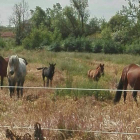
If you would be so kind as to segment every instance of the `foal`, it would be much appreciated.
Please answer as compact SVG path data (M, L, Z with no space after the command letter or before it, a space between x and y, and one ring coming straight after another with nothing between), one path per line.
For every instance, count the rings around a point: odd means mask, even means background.
M96 81L98 81L102 74L103 76L104 74L104 64L100 64L96 69L95 73L94 74L93 79Z
M47 86L48 88L49 84L49 80L50 82L50 86L52 86L52 80L54 75L55 65L57 65L52 63L52 64L49 63L50 66L48 67L37 68L37 70L41 70L42 68L42 76L44 83L44 88L45 86L45 76L47 79L46 87Z

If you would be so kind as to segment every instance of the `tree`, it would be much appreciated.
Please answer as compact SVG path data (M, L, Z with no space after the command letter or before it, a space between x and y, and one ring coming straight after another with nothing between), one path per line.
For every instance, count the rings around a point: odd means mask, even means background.
M71 31L69 27L68 28L68 24L67 20L64 15L64 12L60 4L59 3L55 3L57 4L53 5L53 9L51 11L51 31L60 30L58 31L62 34L62 38L66 38L69 34Z
M88 19L89 15L87 10L86 9L88 6L88 0L71 0L71 2L74 8L77 10L79 18L80 18L82 30L82 35L84 31L84 24Z
M121 14L127 16L130 20L131 18L132 24L132 25L130 29L129 30L129 35L132 36L130 37L134 39L139 38L140 34L139 29L140 31L140 0L128 0L128 8L127 6L123 6L123 8L120 12Z
M16 44L19 45L21 44L21 40L25 37L26 24L28 17L28 3L23 0L21 0L23 1L19 3L14 5L13 9L13 13L11 17L10 16L10 21L13 25L14 23L15 28L16 40Z
M35 11L32 10L31 13L32 11L32 16L31 20L33 24L36 28L40 28L38 27L42 24L45 25L46 23L45 19L46 21L46 16L45 12L41 7L37 6L36 7Z
M122 14L126 15L130 18L134 19L135 21L140 20L140 0L127 0L128 2L128 8L127 6L123 6L123 9L121 11Z
M100 30L99 20L95 17L93 18L91 18L89 22L90 23L86 25L86 31L87 33L86 34L90 35L96 33L97 31L101 31Z
M65 18L68 29L69 34L71 34L77 37L80 33L80 29L79 24L76 17L75 12L73 8L74 7L68 6L66 6L63 10L63 11Z
M112 32L121 31L119 30L124 30L124 28L128 28L126 29L130 28L131 24L131 22L129 18L125 15L116 14L115 16L114 14L113 18L112 16L108 23L108 26L111 28Z

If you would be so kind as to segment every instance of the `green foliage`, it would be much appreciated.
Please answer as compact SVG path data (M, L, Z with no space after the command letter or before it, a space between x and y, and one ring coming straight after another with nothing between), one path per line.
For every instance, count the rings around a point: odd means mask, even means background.
M89 24L86 26L85 31L86 29L86 34L90 35L93 34L94 34L98 31L100 31L100 29L99 20L95 17L91 19L90 18Z
M111 39L111 29L107 27L108 28L104 28L101 33L102 37L102 38L107 39Z
M114 32L112 35L112 39L116 42L118 42L125 45L126 44L130 42L131 42L132 38L129 36L127 35L129 34L128 31L128 30L119 31L121 30Z
M5 41L1 38L0 39L0 48L2 48L6 47L6 45Z
M40 28L38 27L42 24L45 25L45 19L46 17L45 12L41 7L37 6L36 7L35 11L32 11L32 19L31 17L32 22L35 27L36 28Z
M33 29L29 35L29 36L26 37L23 41L23 45L25 49L35 49L43 47L47 45L50 45L52 42L52 37L53 39L52 34L52 33L47 30L47 29L43 27L39 29L35 28L33 28Z
M114 40L109 39L111 40L105 40L107 39L103 40L103 51L106 55L107 53L111 54L122 53L123 51L121 44L113 41Z
M40 45L43 40L41 36L42 36L42 34L41 30L37 29L34 28L28 37L26 37L23 41L23 45L25 49L35 49L40 47Z
M62 50L61 46L59 42L56 42L52 43L49 47L50 52L51 51L58 52Z
M92 46L93 49L92 50L93 53L98 53L102 52L103 46L102 40L100 39L96 39L98 40L93 41Z
M124 26L126 28L130 27L131 23L130 19L126 16L122 15L121 15L117 13L117 14L112 17L111 18L108 23L108 25L110 28L112 32L120 31L124 30Z
M92 51L92 47L91 42L88 38L82 37L74 38L76 37L70 37L66 39L63 41L63 50L66 51L72 51L85 52L83 51L87 52L91 52Z
M126 47L126 53L135 54L140 54L140 39L136 40L130 45Z

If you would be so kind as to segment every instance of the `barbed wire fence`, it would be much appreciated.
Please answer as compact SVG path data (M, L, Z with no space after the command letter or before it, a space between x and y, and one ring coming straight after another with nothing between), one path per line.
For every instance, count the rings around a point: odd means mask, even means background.
M11 88L17 87L15 88L31 89L43 89L58 90L75 90L90 91L108 91L110 92L123 91L121 92L126 91L131 92L135 91L140 92L140 90L134 90L130 89L126 90L114 89L97 89L81 88L65 88L59 87L61 88L57 87L29 87L23 86L25 87L17 86L0 86L1 89L1 87L4 88L8 88L13 87ZM63 129L51 128L44 127L40 128L43 130L56 131L62 131L77 132L93 133L106 134L113 134L128 135L135 135L140 136L140 133L136 132L126 132L112 131L108 131L94 130L96 131L92 130L79 130ZM12 126L8 125L0 125L0 129L6 128L17 129L27 129L33 131L34 131L34 127L30 125L28 126L24 126L10 125ZM136 127L136 129L140 129L140 127Z

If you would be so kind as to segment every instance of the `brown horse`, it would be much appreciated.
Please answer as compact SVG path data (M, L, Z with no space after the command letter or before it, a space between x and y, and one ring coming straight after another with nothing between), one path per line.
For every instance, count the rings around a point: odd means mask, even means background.
M120 101L122 93L122 89L126 90L128 85L128 84L135 90L140 90L140 66L135 64L131 64L127 66L123 69L122 73L117 89L116 94L114 99L114 103L116 103ZM137 91L133 91L132 95L134 99L134 100L137 104L138 106L137 99ZM128 92L124 91L124 104L125 102L127 93Z
M92 78L96 81L98 81L102 74L103 76L104 74L104 64L99 64L96 69L97 70L90 69L88 72L88 77Z
M1 86L3 86L3 83L4 77L8 76L7 75L7 67L9 59L10 58L3 58L1 55L0 57L0 70L1 82ZM1 88L2 90L2 87Z
M96 69L95 73L94 74L93 79L96 81L98 81L101 76L104 75L104 64L100 64Z

